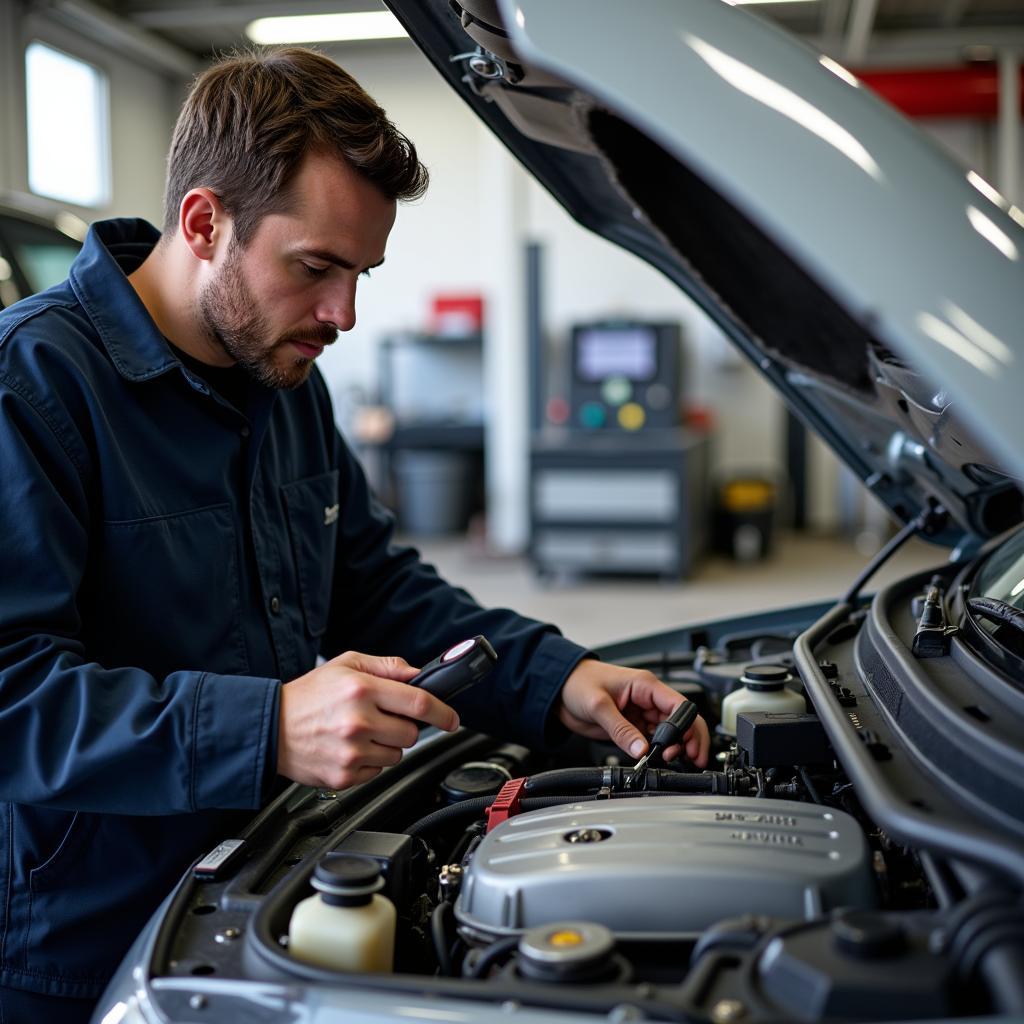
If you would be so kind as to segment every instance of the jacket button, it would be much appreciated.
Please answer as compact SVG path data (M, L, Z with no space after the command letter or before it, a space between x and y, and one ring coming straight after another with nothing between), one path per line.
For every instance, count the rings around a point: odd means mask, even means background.
M269 605L271 612L275 614L279 613L281 609L281 602L278 596L273 596L270 600Z

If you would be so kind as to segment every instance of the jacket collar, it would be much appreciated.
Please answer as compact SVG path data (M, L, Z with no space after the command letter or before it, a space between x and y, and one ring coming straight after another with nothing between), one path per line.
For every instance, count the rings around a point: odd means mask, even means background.
M122 376L133 381L147 380L181 366L127 278L145 259L160 239L160 233L144 219L123 218L95 222L90 228L82 249L71 267L70 278L73 289L100 337L114 365Z

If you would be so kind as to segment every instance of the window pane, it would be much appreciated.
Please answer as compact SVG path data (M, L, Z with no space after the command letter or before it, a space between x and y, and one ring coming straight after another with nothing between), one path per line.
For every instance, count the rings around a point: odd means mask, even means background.
M31 43L26 52L26 70L29 186L34 193L85 206L101 206L109 198L107 90L105 77L97 68L39 43Z

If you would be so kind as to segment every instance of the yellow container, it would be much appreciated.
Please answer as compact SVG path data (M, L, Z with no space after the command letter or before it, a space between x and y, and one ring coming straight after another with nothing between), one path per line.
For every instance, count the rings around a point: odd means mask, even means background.
M737 716L744 712L806 712L806 703L802 695L787 687L786 682L793 682L793 677L784 666L767 663L747 667L741 680L744 685L724 698L721 710L721 730L730 735L736 735Z
M377 891L384 885L377 863L371 858L351 855L329 854L317 864L312 881L318 893L299 902L293 911L289 927L289 952L296 958L317 966L343 971L390 973L393 969L396 916L395 906Z

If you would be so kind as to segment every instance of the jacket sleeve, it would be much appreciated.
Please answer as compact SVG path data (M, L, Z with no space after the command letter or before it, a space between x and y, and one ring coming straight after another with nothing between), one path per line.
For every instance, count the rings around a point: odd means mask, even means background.
M504 608L484 609L464 590L447 583L432 566L423 562L415 549L393 543L394 517L372 497L364 472L341 436L335 432L335 462L340 471L342 512L331 616L322 652L327 658L349 648L380 655L400 655L414 665L423 665L456 642L478 634L486 635L499 657L493 674L452 701L464 723L480 731L535 747L551 747L566 735L552 712L565 679L588 651L564 638L554 626L530 619Z
M280 684L277 680L233 676L226 680L202 671L179 671L159 679L139 668L107 669L91 660L83 638L82 584L89 570L91 532L95 527L89 501L88 447L70 421L54 416L54 402L42 402L18 380L0 372L0 744L4 766L0 774L0 800L74 810L131 814L170 814L206 808L257 808L263 797L268 743Z

